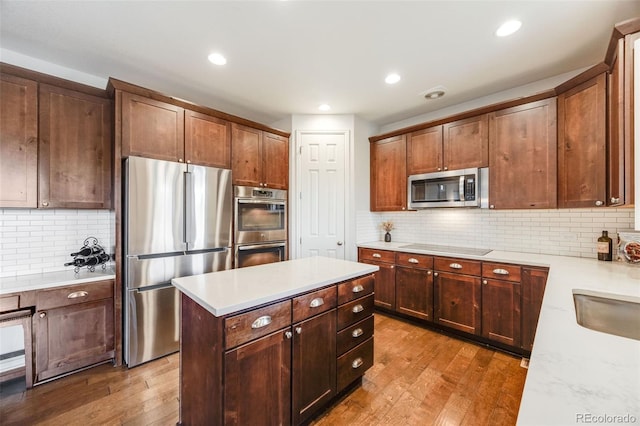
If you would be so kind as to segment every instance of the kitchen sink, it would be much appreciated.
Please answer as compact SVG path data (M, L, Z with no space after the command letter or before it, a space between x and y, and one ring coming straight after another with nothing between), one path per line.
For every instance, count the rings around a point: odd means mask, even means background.
M576 314L576 319L578 324L584 327L609 334L640 340L640 297L603 293L589 290L573 289L573 296Z

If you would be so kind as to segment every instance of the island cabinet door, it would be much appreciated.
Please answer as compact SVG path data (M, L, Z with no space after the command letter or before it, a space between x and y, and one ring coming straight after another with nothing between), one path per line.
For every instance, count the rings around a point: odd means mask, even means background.
M336 390L336 310L335 309L294 325L293 354L293 424L302 424L334 397Z
M290 328L286 328L229 351L225 355L224 409L225 425L291 425L291 333Z

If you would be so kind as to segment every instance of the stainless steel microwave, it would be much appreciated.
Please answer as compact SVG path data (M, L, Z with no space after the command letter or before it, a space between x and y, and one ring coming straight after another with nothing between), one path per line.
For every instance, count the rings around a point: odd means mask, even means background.
M489 185L488 168L470 168L464 169L408 176L408 195L409 209L420 209L438 207L475 207L488 208L488 191Z

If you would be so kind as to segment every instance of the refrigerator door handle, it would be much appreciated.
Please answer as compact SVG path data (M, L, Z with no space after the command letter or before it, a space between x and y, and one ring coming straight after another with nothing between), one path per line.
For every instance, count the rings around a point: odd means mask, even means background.
M195 240L193 225L194 217L195 193L194 188L193 173L187 171L184 173L185 179L185 230L184 241L187 245L187 250L190 250L189 244L193 244Z

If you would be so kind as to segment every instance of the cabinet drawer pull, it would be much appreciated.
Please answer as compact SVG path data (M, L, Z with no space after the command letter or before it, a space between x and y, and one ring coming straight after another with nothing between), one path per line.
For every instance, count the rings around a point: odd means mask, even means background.
M363 336L363 330L360 328L356 328L358 329L353 330L352 335L352 337L356 338L361 336L362 334Z
M373 253L372 256L372 257L376 258L380 258L382 257L381 254L377 253Z
M358 293L364 291L364 287L361 285L357 285L353 287L352 290L353 293Z
M362 358L356 358L352 363L352 368L355 369L356 369L363 365L363 362Z
M499 275L509 275L509 271L506 270L501 268L498 268L493 270L493 273Z
M456 269L462 269L462 265L458 263L452 263L448 266L451 268Z
M78 292L73 292L69 294L68 294L67 298L70 299L72 299L84 297L88 296L88 292L86 291L76 291Z
M420 262L417 259L413 258L409 258L408 261L410 263L417 264Z
M315 308L323 305L324 303L324 302L323 298L319 297L321 298L315 298L311 301L309 306L312 308Z
M271 316L267 315L257 318L251 325L252 329L256 329L264 327L270 324L271 324L272 320Z
M359 313L363 311L364 309L362 305L361 304L357 304L359 305L355 305L352 309L352 312L355 313Z

